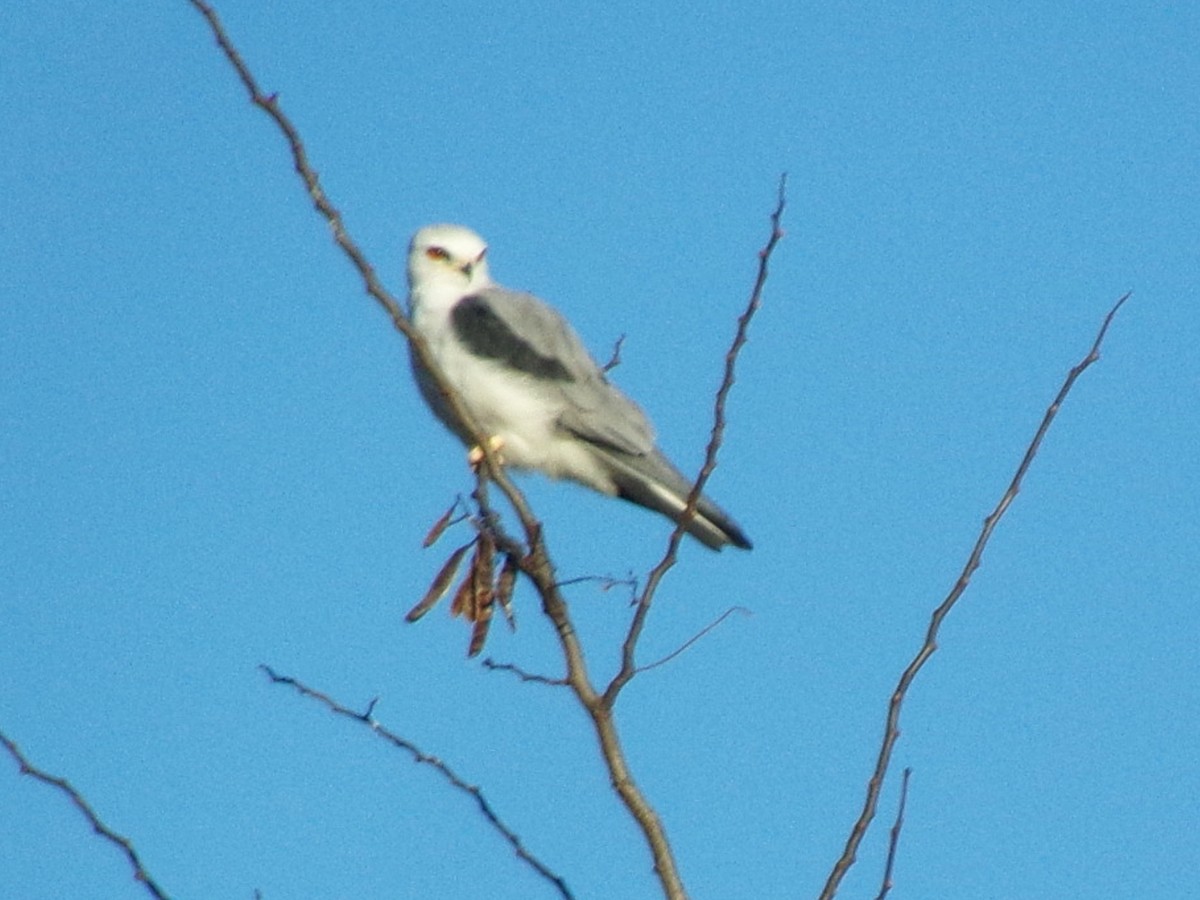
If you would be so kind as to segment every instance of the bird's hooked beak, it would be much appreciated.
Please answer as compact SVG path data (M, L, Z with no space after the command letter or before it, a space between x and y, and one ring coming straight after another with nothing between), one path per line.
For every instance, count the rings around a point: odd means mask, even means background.
M486 246L474 259L467 262L460 266L459 269L467 278L469 282L472 279L475 273L484 263L487 252Z

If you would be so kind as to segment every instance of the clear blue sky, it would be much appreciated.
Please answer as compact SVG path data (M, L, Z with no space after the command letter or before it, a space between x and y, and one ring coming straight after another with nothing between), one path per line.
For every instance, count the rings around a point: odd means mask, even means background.
M696 898L815 896L846 836L876 753L887 697L1068 368L1084 354L1108 305L1132 288L1098 365L1080 381L908 704L896 764L915 768L893 898L1186 897L1200 880L1200 528L1200 12L1191 4L1031 3L986 12L951 3L694 4L670 10L631 4L227 4L218 7L249 63L297 121L325 185L392 291L403 294L403 253L410 232L429 221L463 221L489 238L494 275L559 305L599 356L627 334L618 381L655 418L664 448L688 471L698 468L723 353L750 286L780 171L791 173L787 228L731 401L728 440L710 489L757 541L752 554L688 549L661 592L642 648L646 661L671 650L733 604L749 607L673 663L636 679L619 707L631 765L666 822L687 884ZM521 684L463 659L467 632L440 609L414 627L402 622L447 552L418 549L428 525L470 482L461 450L419 403L401 341L363 291L297 184L280 137L253 107L187 2L5 4L0 34L0 724L41 767L72 779L177 898L552 897L485 825L469 801L365 733L262 679L264 662L358 706L378 695L378 718L479 783L511 827L584 898L654 896L649 855L608 789L589 728L563 692ZM56 794L0 760L0 897L144 897L121 858ZM661 553L669 528L658 516L532 476L520 481L547 527L561 575L643 573ZM579 585L569 595L596 672L611 672L628 611L621 594ZM490 654L557 675L554 642L530 595L519 593L519 632L494 631ZM843 897L874 896L898 786L898 769Z

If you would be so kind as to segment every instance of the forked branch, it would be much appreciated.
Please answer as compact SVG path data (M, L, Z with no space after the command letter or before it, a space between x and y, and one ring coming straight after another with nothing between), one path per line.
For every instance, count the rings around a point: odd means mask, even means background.
M745 309L739 318L733 340L725 356L723 376L714 400L713 423L702 467L689 494L685 508L669 540L664 556L648 575L646 584L637 601L635 612L622 647L620 668L605 690L604 701L611 707L621 691L637 672L636 649L657 590L664 576L675 564L679 547L688 526L694 517L701 494L717 464L717 457L724 438L727 399L735 380L736 362L747 340L750 323L761 305L763 291L767 281L770 260L777 245L784 236L781 223L786 206L786 173L780 177L776 206L770 218L770 235L758 255L759 263L756 278Z
M563 879L528 851L519 837L500 817L483 793L481 788L466 781L441 759L425 752L410 741L383 726L373 715L376 701L372 700L363 712L353 710L321 691L314 689L294 678L276 673L271 667L264 664L259 666L273 684L290 686L299 694L322 704L333 713L364 725L381 738L407 753L416 763L433 767L453 788L470 796L475 802L480 813L512 848L516 855L556 888L561 896L570 900L573 896Z
M937 640L942 622L965 591L974 572L980 565L983 553L998 523L1016 497L1050 427L1077 379L1098 359L1101 346L1114 317L1131 294L1125 293L1109 310L1086 356L1070 370L1053 401L1047 409L1007 489L985 521L975 544L953 588L933 613L923 644L901 676L888 706L884 734L874 770L869 781L861 813L851 830L842 854L833 867L820 896L824 900L834 897L843 877L856 860L858 848L875 814L878 800L894 748L900 734L899 725L901 709L912 681L938 647Z

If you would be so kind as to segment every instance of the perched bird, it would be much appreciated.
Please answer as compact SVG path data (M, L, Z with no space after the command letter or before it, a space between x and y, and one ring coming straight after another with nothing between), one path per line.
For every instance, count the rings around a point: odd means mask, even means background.
M435 360L506 466L540 471L553 478L572 480L602 493L641 505L677 521L685 506L692 483L656 448L653 428L641 408L610 383L565 318L538 298L495 285L489 275L486 242L472 230L459 225L439 224L421 228L412 238L408 255L409 305L412 322L428 343ZM720 550L725 543L749 550L751 542L729 516L703 495L687 531L709 548ZM412 363L423 397L437 417L469 447L476 462L483 454L451 413L427 371L414 354Z

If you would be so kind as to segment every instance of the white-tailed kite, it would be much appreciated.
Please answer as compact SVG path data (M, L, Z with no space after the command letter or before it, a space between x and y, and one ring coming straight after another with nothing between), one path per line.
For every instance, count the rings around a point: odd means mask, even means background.
M638 504L678 521L692 485L656 447L653 429L642 409L610 383L565 318L538 298L495 285L489 276L484 239L468 228L441 223L418 230L411 241L408 259L409 303L413 325L425 338L438 365L505 464L575 481L600 492ZM731 518L703 495L687 531L708 547L719 550L726 544L749 550L751 542ZM455 419L426 371L414 354L413 367L423 397L437 417L469 447L475 442Z

